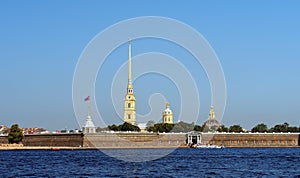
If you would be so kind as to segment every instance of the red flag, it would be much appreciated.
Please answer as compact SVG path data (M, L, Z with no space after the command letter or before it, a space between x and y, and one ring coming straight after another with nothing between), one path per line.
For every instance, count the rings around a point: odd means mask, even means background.
M85 101L89 101L90 100L90 96L88 96L83 100Z

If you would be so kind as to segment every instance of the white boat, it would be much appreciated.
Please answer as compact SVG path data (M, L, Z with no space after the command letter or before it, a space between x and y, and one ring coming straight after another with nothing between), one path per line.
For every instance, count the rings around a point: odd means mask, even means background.
M208 149L215 148L213 149L217 148L216 149L226 148L223 146L215 145L211 145L207 144L209 145L197 145L196 149L197 148L210 148Z

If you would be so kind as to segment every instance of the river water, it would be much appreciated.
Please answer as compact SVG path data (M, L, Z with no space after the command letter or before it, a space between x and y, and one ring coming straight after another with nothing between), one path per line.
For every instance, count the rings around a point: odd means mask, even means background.
M300 177L300 148L226 148L224 149L177 149L166 156L152 161L132 162L117 159L109 156L98 150L61 150L57 151L43 150L27 150L5 151L0 151L0 177ZM137 156L150 156L155 152L165 152L171 150L163 149L116 149L112 150L114 154L129 155L132 157Z

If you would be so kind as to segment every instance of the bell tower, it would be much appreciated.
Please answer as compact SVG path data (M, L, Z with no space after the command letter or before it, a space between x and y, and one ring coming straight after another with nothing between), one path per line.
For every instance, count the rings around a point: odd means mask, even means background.
M171 108L170 110L170 105L167 101L166 106L166 108L163 112L163 123L173 124L173 114Z
M131 123L129 124L136 125L136 114L135 101L135 97L133 92L133 88L131 72L131 42L129 38L128 45L128 79L127 92L125 96L124 107L124 122Z

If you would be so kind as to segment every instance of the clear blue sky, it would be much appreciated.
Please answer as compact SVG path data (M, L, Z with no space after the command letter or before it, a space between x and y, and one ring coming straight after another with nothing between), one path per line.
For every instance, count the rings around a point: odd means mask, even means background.
M248 129L252 128L255 124L263 122L270 127L276 124L285 122L299 126L300 114L299 110L300 102L300 22L300 1L280 1L272 0L260 1L256 0L242 1L137 1L32 1L0 1L0 91L1 95L0 106L0 124L9 126L14 123L18 123L22 127L42 127L51 130L68 128L72 129L79 128L73 109L72 100L72 80L78 58L85 47L92 38L107 27L125 19L142 16L163 16L179 20L191 26L202 34L216 51L223 68L227 84L227 103L225 112L222 122L226 125L239 124ZM116 51L115 57L125 56L117 63L107 62L102 72L100 70L96 85L97 104L105 100L103 92L110 96L110 83L115 70L125 62L127 57L126 44ZM139 102L137 106L142 114L148 111L148 98L151 92L160 92L163 88L157 88L148 92L140 92L145 87L149 88L158 81L168 83L166 79L156 75L148 75L143 78L138 79L135 84L136 94ZM209 86L204 72L193 67L192 63L185 63L186 67L195 75L200 74L201 78L197 84L201 89L201 102L200 123L207 118L210 103ZM159 51L150 40L144 47L140 41L133 43L133 55L149 51ZM173 110L177 115L178 103L177 96L170 82L171 94L167 99L173 102ZM99 105L105 117L116 117L112 107ZM167 52L172 53L172 47L166 48ZM100 89L100 83L104 83L104 90ZM125 95L125 85L123 91Z

